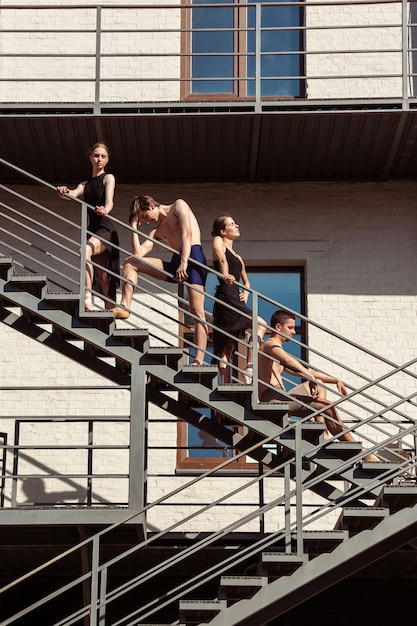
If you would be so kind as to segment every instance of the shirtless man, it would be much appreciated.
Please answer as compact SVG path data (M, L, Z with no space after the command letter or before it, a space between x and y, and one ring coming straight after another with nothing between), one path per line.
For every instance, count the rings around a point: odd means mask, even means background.
M200 366L203 362L207 343L208 328L205 323L204 294L207 272L203 267L188 262L192 259L206 265L206 259L202 250L200 229L196 218L189 205L183 199L178 199L170 205L161 204L149 196L136 196L131 203L129 220L132 228L137 229L143 221L158 224L150 233L150 237L164 242L176 251L169 262L147 256L154 247L153 241L147 239L141 244L137 232L132 231L132 249L133 255L125 260L123 270L124 279L137 284L139 272L163 281L182 283L188 281L187 289L190 311L195 316L194 321L195 328L193 342L197 346L193 363ZM124 280L120 306L113 309L114 317L118 319L128 319L135 286ZM140 261L146 256L146 261ZM199 291L192 288L196 287Z
M335 407L326 408L330 403L326 396L326 389L314 381L326 384L334 384L342 395L348 395L348 390L340 379L312 369L304 367L300 361L285 351L283 345L296 333L294 316L290 313L279 309L272 316L270 325L276 332L271 332L271 337L262 344L259 354L259 398L261 402L286 402L289 406L289 414L295 416L306 417L314 410L323 409L322 413L314 417L316 421L325 424L326 429L324 435L327 440L330 436L336 436L343 441L351 442L355 441L351 433L343 431L343 423ZM285 389L281 375L283 371L296 376L309 379L287 392L294 400L285 395ZM363 460L374 462L380 462L374 454L368 454Z

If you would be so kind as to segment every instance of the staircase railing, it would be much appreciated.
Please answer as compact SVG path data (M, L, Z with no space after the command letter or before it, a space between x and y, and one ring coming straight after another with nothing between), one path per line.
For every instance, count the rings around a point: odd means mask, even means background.
M220 575L240 562L247 560L281 541L286 541L287 546L291 546L290 537L295 534L297 541L296 554L303 554L303 533L309 526L357 498L369 494L369 489L376 488L416 467L417 460L415 455L399 464L395 471L391 467L381 475L371 478L366 485L348 492L336 502L329 502L306 514L303 510L302 494L312 488L312 483L334 475L334 468L304 481L296 480L296 486L258 509L229 524L220 530L195 541L191 545L163 563L139 573L129 581L110 591L105 586L112 567L116 567L123 560L180 528L191 519L195 519L219 505L227 499L232 498L276 472L285 473L291 461L286 459L279 467L265 471L263 475L248 480L247 484L203 507L196 513L178 522L104 563L99 558L103 540L112 532L123 524L132 521L134 514L80 543L10 584L0 589L0 594L7 606L7 593L20 585L24 585L32 577L54 566L69 555L90 545L92 550L91 567L87 572L29 606L2 621L3 626L10 624L60 596L87 580L91 583L92 594L89 602L55 624L74 624L84 617L89 617L91 624L97 624L100 615L104 616L105 606L167 571L198 551L215 544L223 537L245 526L251 519L282 506L286 512L286 523L283 529L264 535L248 547L233 551L233 555L219 562L209 570L205 568L201 572L164 595L145 602L139 609L115 623L120 625L131 623L129 619L144 620L185 595L189 594L202 583ZM231 463L232 459L228 459L216 467L146 506L137 515L157 506L178 493L186 491ZM349 459L338 465L338 472L351 464ZM294 516L290 504L292 499L296 499L296 512ZM296 475L301 477L301 458L294 461L300 463ZM291 428L300 429L300 424L293 424ZM248 448L243 454L250 454L253 448ZM269 442L264 439L262 446Z
M47 110L92 112L96 115L118 112L158 114L162 107L173 112L194 111L195 107L225 114L235 109L262 110L290 109L311 102L326 106L342 101L354 106L359 100L363 106L397 105L399 100L405 110L415 96L412 2L394 0L328 1L320 0L311 5L302 2L248 3L237 18L231 16L233 9L228 3L205 3L199 7L183 2L152 5L65 5L48 3L48 7L6 5L2 7L3 19L0 82L3 94L2 110ZM30 35L31 46L17 47L15 42L22 30L22 22ZM216 103L210 94L224 94ZM280 45L270 44L274 39L280 41ZM236 97L229 98L234 88ZM218 48L220 38L224 47Z
M416 402L413 392L416 375L412 369L415 359L401 366L384 357L321 325L315 321L249 288L252 304L252 333L255 337L259 309L266 304L272 313L276 308L286 308L309 328L310 345L291 340L315 359L313 366L323 370L336 368L350 381L354 377L355 385L348 382L349 394L345 397L324 385L333 399L331 406L337 407L350 429L374 446L381 438L399 436L407 448L414 448L416 442L400 437L406 423L414 421ZM31 181L53 191L52 209L40 204L1 184L0 190L21 203L27 204L28 210L13 207L10 203L0 202L1 215L9 227L2 226L2 251L13 255L14 263L23 270L33 273L44 272L51 288L73 293L83 289L84 281L85 253L81 244L87 237L87 203L74 198L74 205L80 207L79 223L69 219L56 210L57 199L54 186L0 158L0 163L27 177ZM178 346L178 325L185 328L197 318L189 312L182 290L175 294L164 282L157 282L141 273L140 294L134 296L131 319L125 323L129 326L144 322L149 329L150 335L157 343L169 346ZM253 400L257 402L258 365L258 344L254 342ZM345 353L348 348L352 362L365 363L364 373L331 355ZM185 332L181 338L185 353L190 359L196 346ZM242 368L236 363L232 363L233 382L242 382ZM240 354L246 354L249 348L248 338L238 340ZM325 344L329 347L330 357L313 346ZM112 217L118 228L132 230L130 226ZM219 357L206 350L206 359L217 363ZM153 241L161 250L173 252L165 243ZM129 256L131 251L117 246L122 255ZM207 312L208 326L214 328L210 313ZM206 292L206 299L216 302L215 296ZM397 389L410 389L409 395L402 395ZM40 213L41 219L32 216L33 208ZM150 302L143 301L143 295L153 298ZM83 301L80 297L80 314L83 314ZM209 272L218 275L212 268L207 268ZM65 232L65 228L70 229L70 237ZM145 238L152 239L145 233L140 234ZM294 385L292 381L286 380L288 386ZM102 297L100 293L94 292L95 296ZM376 376L369 376L374 369Z
M290 311L307 326L311 340L309 345L292 340L314 358L321 370L337 367L348 380L355 379L355 384L347 383L350 392L346 398L324 385L333 399L331 406L337 407L349 427L373 446L383 437L398 435L406 446L413 448L416 442L406 442L402 436L403 423L414 422L416 402L413 392L416 376L412 368L415 360L399 365L304 316L249 288L252 304L252 335L256 336L257 317L261 305L267 304L272 313L276 308L285 308ZM48 284L53 288L73 293L84 286L85 255L83 243L87 235L87 203L74 198L81 210L78 224L52 208L48 208L0 184L0 189L11 197L40 212L41 220L26 211L1 201L2 215L8 227L0 227L3 234L2 251L13 254L14 263L24 271L45 272ZM178 346L178 325L186 328L189 323L182 320L197 317L188 311L187 302L181 290L176 294L162 281L157 282L142 274L140 282L140 294L134 296L130 325L144 322L149 328L150 335L157 343L169 346ZM54 186L1 159L0 163L24 175L31 181L55 192ZM345 353L348 348L352 362L365 363L364 373L331 355ZM257 356L258 346L254 341L253 401L257 402L258 362ZM185 353L191 358L195 345L185 333L181 340ZM238 364L232 364L234 382L241 382L242 370ZM245 354L249 348L248 338L238 340L240 353ZM330 357L313 346L326 344L330 349ZM112 217L118 228L132 230L130 226ZM164 243L155 241L161 250L172 252L171 248ZM206 350L207 360L217 361L219 357ZM127 257L130 251L118 246L119 251ZM410 394L402 395L397 389L410 389ZM216 297L206 292L206 298L216 302ZM143 294L155 300L149 302L143 301ZM80 314L83 314L83 301L80 297ZM70 237L65 232L65 226L73 232ZM208 312L209 326L214 328ZM145 232L140 234L145 238L151 239ZM56 205L57 200L54 194L52 205ZM218 275L211 267L207 270ZM370 376L373 368L376 375ZM166 308L161 311L163 302Z
M415 479L417 426L414 417L416 403L415 374L412 368L416 360L399 365L322 326L297 312L293 313L310 328L310 346L299 342L319 363L322 370L326 370L327 365L339 368L356 381L349 384L350 393L346 398L334 392L332 404L343 414L346 427L368 443L369 450L338 460L337 464L317 472L305 469L305 463L315 465L316 455L324 448L320 439L309 448L307 457L302 455L302 432L311 417L286 423L244 450L145 506L138 511L77 545L1 589L0 596L7 600L7 594L28 583L32 577L51 568L70 555L91 546L92 555L88 571L31 604L3 621L4 626L38 609L88 580L91 588L90 600L63 618L58 624L69 625L89 616L91 625L97 624L105 613L107 605L178 564L193 553L217 542L226 535L243 528L253 520L272 513L282 517L282 528L263 535L253 545L233 553L233 563L243 562L280 541L291 551L291 537L296 536L296 553L303 554L303 530L332 518L341 507L359 500L368 501L370 492L378 491L384 484ZM180 494L193 493L196 484L219 474L237 459L271 443L282 442L286 436L292 436L296 443L294 456L281 458L277 448L279 463L258 475L248 477L244 484L209 503L106 562L99 560L103 538L137 516L157 508ZM79 234L78 238L66 237L62 249L74 262L64 259L65 271L58 268L63 256L50 251L58 238L60 229L49 226L41 232L42 222L5 202L0 202L8 227L2 227L1 251L12 255L17 267L26 272L37 273L41 267L51 286L72 294L81 288L85 262L77 251L83 241L86 227L65 218L12 190L0 185L3 192L33 207L73 229ZM139 572L129 582L110 590L107 584L109 573L118 563L175 531L188 529L191 521L198 528L200 516L220 508L225 502L266 481L283 476L285 488L282 495L272 498L219 530L193 542L190 546L162 564L145 572ZM396 463L381 464L376 475L370 475L363 483L338 493L337 497L306 512L306 497L317 484L352 471L369 451L382 455L388 451ZM126 615L116 623L128 625L130 619L145 619L193 590L205 580L216 577L230 568L232 559L226 558L208 571L204 570L172 589L164 598L152 598L132 614ZM321 342L324 334L333 347L340 345L348 346L354 354L369 359L363 374L314 347ZM178 323L178 311L188 314L184 297L164 289L163 283L157 283L157 298L161 292L173 298L172 315L165 316L172 322ZM166 324L155 322L150 335L159 341L159 334L165 333L163 343L168 346L178 342L178 334L173 331L166 337ZM251 289L254 331L260 301L264 300L274 309L283 306ZM257 403L257 347L254 341L254 383L250 386L253 404ZM132 318L147 320L146 314L132 309ZM32 226L31 236L23 235L22 230L28 221ZM26 173L30 179L55 191L54 187ZM155 307L136 299L142 309L156 311ZM185 337L184 341L186 353L196 346ZM81 202L81 218L86 225L86 204ZM152 283L148 293L154 296L156 283ZM331 438L324 446L327 450L336 439ZM245 351L248 347L247 340L239 343ZM32 231L42 243L32 241ZM235 381L239 380L240 368L236 368ZM130 228L114 218L119 227ZM401 393L397 389L409 388L411 392ZM370 362L378 375L371 374ZM120 246L122 254L131 253ZM2 165L15 167L1 160ZM402 448L392 447L400 442ZM291 478L296 481L291 488ZM141 285L141 292L147 290Z

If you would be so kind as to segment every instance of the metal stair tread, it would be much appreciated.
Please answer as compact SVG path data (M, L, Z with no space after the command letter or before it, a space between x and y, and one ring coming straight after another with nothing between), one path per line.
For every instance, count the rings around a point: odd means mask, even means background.
M385 507L373 507L344 507L335 525L334 529L345 529L349 530L350 534L356 533L368 529L373 529L382 520L389 516L389 509Z
M308 554L305 553L301 555L297 553L280 552L272 551L265 551L261 553L260 562L258 568L263 574L267 575L269 580L274 580L282 576L288 576L308 561Z
M339 530L314 530L312 531L302 530L302 539L304 547L304 551L308 554L318 554L330 552L338 545L349 539L349 533L346 529ZM294 532L291 536L293 541L296 541L297 534Z
M207 407L212 408L219 413L224 412L237 425L249 427L259 435L270 437L275 436L279 437L279 427L272 420L259 419L251 408L246 406L240 406L235 402L224 398L221 393L209 389L201 384L190 386L187 374L178 374L179 359L183 353L181 348L150 348L148 353L141 356L139 360L139 365L144 365L149 375L169 386L173 389L184 392L202 401ZM104 350L108 355L116 357L116 368L120 360L137 364L138 351L128 346L112 344L112 332L115 328L115 322L111 312L107 312L75 318L67 314L68 318L62 319L63 310L47 308L47 299L38 300L30 294L19 291L14 293L13 297L18 306L30 309L45 318L45 322L65 327L71 330L75 337ZM352 485L358 485L362 486L365 482L365 477L361 476L358 481L353 472L345 472L341 480L348 479ZM330 486L326 482L329 478L322 481L322 487L323 493L331 494L333 498L341 496L343 492L335 488L330 491ZM162 365L151 361L159 352L160 356L163 352L165 361ZM170 368L165 355L177 356L177 360ZM294 445L282 438L282 444L290 449ZM216 369L211 366L202 366L203 370L214 370L213 375ZM195 373L201 367L190 366L191 371ZM68 301L68 295L59 297ZM100 324L105 327L97 328ZM34 278L39 281L39 277Z
M227 608L227 601L218 599L212 600L187 600L180 599L179 604L179 618L180 622L199 624L194 620L206 619L209 617L213 617L223 610Z
M251 576L221 576L219 587L218 599L226 599L229 603L232 601L237 601L241 599L249 599L261 588L268 584L268 578L265 576L259 576L253 575Z
M384 485L375 501L375 506L380 506L380 505L388 507L391 513L397 512L402 509L414 506L417 502L417 483L401 483L403 484L391 485Z

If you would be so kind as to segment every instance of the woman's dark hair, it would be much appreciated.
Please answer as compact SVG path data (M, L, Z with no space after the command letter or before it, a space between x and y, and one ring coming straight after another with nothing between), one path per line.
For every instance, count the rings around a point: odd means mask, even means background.
M228 215L219 217L214 221L212 229L212 236L221 236L220 234L221 230L225 229L226 225L226 220L232 217Z

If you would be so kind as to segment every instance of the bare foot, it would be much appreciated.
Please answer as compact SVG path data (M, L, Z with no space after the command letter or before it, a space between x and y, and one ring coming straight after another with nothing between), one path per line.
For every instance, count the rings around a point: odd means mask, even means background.
M84 306L85 304L85 311L90 312L95 310L94 307L93 303L91 298L86 298L85 301Z
M253 376L253 365L252 363L248 363L243 375L243 377L244 383L249 385L252 384Z
M371 453L364 457L363 461L369 462L380 463L380 459L373 454ZM362 448L362 452L364 452L367 450L363 449Z
M124 308L116 307L112 309L113 313L115 319L126 319L130 317L130 312Z

